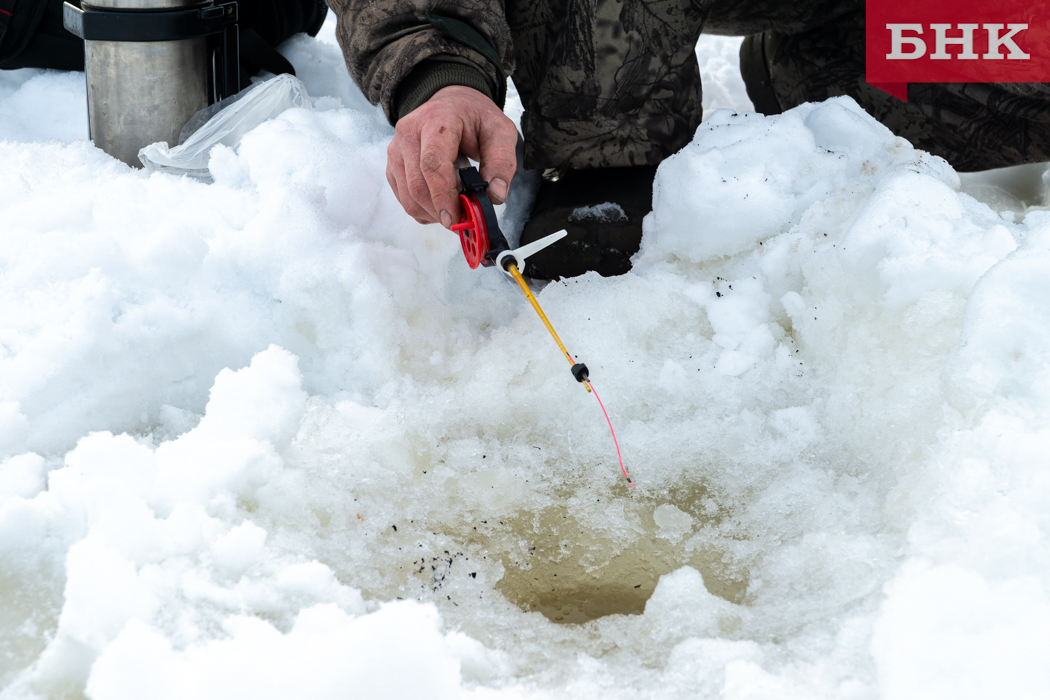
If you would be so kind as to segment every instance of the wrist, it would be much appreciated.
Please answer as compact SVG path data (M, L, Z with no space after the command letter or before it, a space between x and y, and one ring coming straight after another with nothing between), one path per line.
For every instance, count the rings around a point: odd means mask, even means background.
M426 102L436 93L444 88L456 85L473 88L497 103L497 96L486 73L477 68L465 63L431 59L422 62L400 83L395 96L394 106L397 119L402 118Z

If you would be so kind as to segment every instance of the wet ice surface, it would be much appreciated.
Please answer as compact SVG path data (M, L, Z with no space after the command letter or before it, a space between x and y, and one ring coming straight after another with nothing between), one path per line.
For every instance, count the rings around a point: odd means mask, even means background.
M83 124L62 122L84 99L79 76L31 71L0 74L1 177L0 320L0 697L183 698L477 697L977 698L1038 696L1048 685L1047 527L1050 388L1050 216L1034 209L1018 221L960 193L960 178L942 161L914 150L842 99L772 117L713 111L690 146L661 167L643 244L632 274L607 280L594 275L545 286L538 297L569 347L585 361L612 415L637 491L625 488L602 417L514 286L489 270L469 271L451 235L403 216L384 182L387 127L350 86L333 47L302 38L289 46L319 110L288 112L213 157L214 185L133 171L83 142ZM727 44L700 45L713 74Z

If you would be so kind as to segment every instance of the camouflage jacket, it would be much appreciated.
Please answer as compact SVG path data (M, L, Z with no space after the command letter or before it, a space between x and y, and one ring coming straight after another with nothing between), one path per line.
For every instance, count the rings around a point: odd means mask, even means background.
M442 86L457 84L473 87L490 96L502 107L507 79L514 66L512 41L504 10L504 0L328 0L338 18L337 35L352 77L371 102L381 104L391 123L421 104ZM473 33L475 37L463 37L462 31Z

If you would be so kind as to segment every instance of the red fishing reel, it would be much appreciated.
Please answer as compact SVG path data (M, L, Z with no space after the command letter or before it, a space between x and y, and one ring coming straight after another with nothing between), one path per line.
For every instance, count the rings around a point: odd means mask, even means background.
M475 269L480 265L484 264L484 255L489 249L488 229L480 203L474 195L459 194L459 197L464 221L451 227L459 236L463 253L471 269Z
M462 221L450 228L458 233L464 255L471 269L475 269L480 266L488 267L493 266L500 253L509 250L509 246L499 226L493 205L486 191L488 183L482 180L476 168L472 166L458 170L463 187L460 197Z

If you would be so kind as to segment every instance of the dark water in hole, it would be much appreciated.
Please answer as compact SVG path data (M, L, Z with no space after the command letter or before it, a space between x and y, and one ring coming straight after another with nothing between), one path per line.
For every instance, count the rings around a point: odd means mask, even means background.
M620 532L604 532L583 526L563 508L547 510L531 520L511 523L513 531L523 537L523 546L502 556L505 575L495 586L509 600L525 610L539 612L557 623L581 623L611 614L641 614L660 577L686 565L701 571L709 591L733 602L741 602L746 588L746 578L734 576L725 569L722 551L690 545L688 536L682 536L676 544L659 535L659 529L649 517L650 527L641 532L630 528Z

